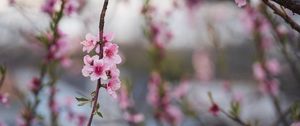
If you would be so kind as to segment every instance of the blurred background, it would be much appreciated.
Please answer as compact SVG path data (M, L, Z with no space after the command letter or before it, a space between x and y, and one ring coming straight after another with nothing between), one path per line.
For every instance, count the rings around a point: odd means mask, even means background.
M171 34L171 39L166 42L164 49L165 53L162 68L163 79L169 82L170 88L174 89L182 83L187 83L189 87L184 97L190 108L195 114L191 115L186 113L182 110L182 122L177 125L188 126L234 126L239 124L232 121L224 115L215 116L209 112L211 105L207 92L212 92L215 102L225 110L230 109L231 100L237 97L241 100L241 108L240 117L244 120L258 121L261 126L271 125L277 118L273 103L269 96L261 92L259 85L253 76L253 64L257 61L255 43L252 34L248 32L242 18L244 11L236 5L233 0L151 0L150 5L156 8L152 19L163 24ZM15 90L25 95L24 99L32 99L28 86L34 76L39 75L39 67L46 53L44 49L40 47L35 36L47 31L50 21L50 17L40 10L45 0L17 0L11 5L9 0L0 0L0 64L5 64L7 71L6 79L0 91L9 93L9 106L0 105L0 121L4 122L9 126L16 126L19 119L22 106ZM152 69L151 48L151 43L145 34L145 28L148 27L147 20L142 12L145 1L141 0L110 0L106 16L105 31L114 33L114 42L119 45L120 54L123 60L119 67L121 72L122 86L130 85L131 92L128 93L133 100L135 110L144 115L144 122L139 125L157 126L153 108L147 103L148 84ZM71 66L60 68L58 87L57 101L60 106L67 104L68 100L84 95L88 96L96 88L96 83L82 76L81 70L83 65L82 57L84 56L80 43L85 37L86 33L98 34L99 14L103 4L103 0L78 0L79 11L69 16L64 16L59 25L62 32L67 36L68 50L71 60ZM280 81L278 99L283 110L287 109L292 103L300 98L298 76L294 76L293 70L281 52L275 37L270 39L274 44L268 47L267 56L278 61L280 69L280 73L276 78ZM94 125L116 126L133 125L124 121L122 111L117 100L110 97L105 90L101 88L99 101L101 106L100 110L105 118L95 117ZM299 42L299 33L294 31L279 17L273 15L272 20L278 21L287 31L291 41ZM90 106L77 106L76 101L70 107L77 113L88 116L91 110ZM65 119L67 115L62 107L59 121L61 125L77 125L76 122L70 122ZM42 101L37 110L46 118L49 112L46 101ZM287 52L295 57L299 54L292 44ZM50 91L46 90L41 94L41 99L47 99ZM250 4L255 7L260 4L260 0L253 0ZM298 20L299 16L287 11L293 19ZM294 70L298 70L298 59L293 57L296 66ZM179 106L180 103L173 103Z

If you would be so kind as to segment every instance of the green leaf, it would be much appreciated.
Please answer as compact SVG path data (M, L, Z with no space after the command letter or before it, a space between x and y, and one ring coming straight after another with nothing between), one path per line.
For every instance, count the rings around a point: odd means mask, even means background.
M93 97L96 95L96 91L93 91L91 94L92 98Z
M78 106L83 106L88 103L90 102L80 102L79 101Z
M75 97L77 101L81 102L84 101L91 101L89 99L82 97Z
M97 111L96 113L99 117L103 118L103 116L101 112Z

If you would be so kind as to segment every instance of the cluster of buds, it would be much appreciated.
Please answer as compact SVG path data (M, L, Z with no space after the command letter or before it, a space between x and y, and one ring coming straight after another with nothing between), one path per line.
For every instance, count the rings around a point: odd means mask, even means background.
M45 0L47 1L43 4L42 8L42 11L50 15L53 15L56 11L57 6L59 1L57 0ZM79 4L78 0L67 0L63 1L67 3L64 4L66 4L64 9L64 13L67 15L70 15L77 11L79 7Z
M280 69L280 65L277 60L273 59L272 59L265 62L265 66L266 68L264 69L261 63L255 63L253 66L253 71L255 79L259 82L259 88L261 92L273 95L277 95L279 91L278 87L279 85L279 81L274 78L275 77L279 75L281 70ZM267 77L270 75L272 77Z
M143 120L144 122L144 115L140 113L135 112L134 109L134 103L132 99L130 97L128 93L128 88L127 90L126 86L122 86L122 88L120 90L118 99L121 110L124 112L123 117L128 123L133 124L137 124L142 122Z
M148 85L149 90L148 94L147 99L150 105L156 110L155 113L155 117L162 121L169 123L173 125L180 125L180 124L182 120L182 113L178 107L174 105L171 104L171 99L172 97L170 92L169 91L168 85L164 84L163 83L161 78L159 74L155 72L153 72L151 76L150 81Z

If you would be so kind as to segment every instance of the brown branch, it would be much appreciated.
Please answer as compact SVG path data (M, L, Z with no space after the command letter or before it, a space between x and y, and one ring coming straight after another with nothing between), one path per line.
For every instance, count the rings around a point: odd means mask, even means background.
M242 120L240 117L234 117L232 116L224 110L222 109L220 109L221 112L229 118L242 126L251 126L251 125L246 123L243 121Z
M103 32L104 30L105 16L109 0L105 0L103 6L100 16L99 27L99 40L98 44L100 45L100 59L104 58L103 57L103 53L104 39L104 32ZM91 126L92 121L95 113L97 110L98 99L99 91L101 87L101 79L98 79L97 84L96 91L95 91L96 93L94 97L93 98L94 101L92 111L90 115L89 121L87 125L87 126Z
M274 13L278 15L286 21L284 22L286 22L294 29L300 33L300 25L296 22L290 17L283 12L268 0L263 0L264 3L270 8L274 11ZM299 10L300 12L300 9Z
M99 91L101 87L101 79L98 79L97 83L96 92L96 93L93 99L94 101L92 112L91 112L88 124L87 125L87 126L91 126L91 125L93 118L94 115L97 108L98 99Z
M300 15L300 1L294 0L271 0L282 6L292 11L292 12L297 14Z

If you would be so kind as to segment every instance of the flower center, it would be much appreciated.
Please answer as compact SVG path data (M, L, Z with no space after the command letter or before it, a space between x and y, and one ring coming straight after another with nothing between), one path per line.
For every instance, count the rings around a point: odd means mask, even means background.
M99 66L97 66L94 68L94 72L98 75L102 74L103 72L103 67Z
M112 57L114 53L113 54L113 50L109 49L108 48L105 52L107 57Z

